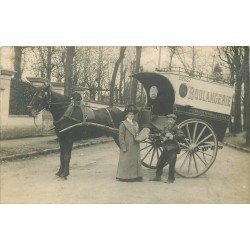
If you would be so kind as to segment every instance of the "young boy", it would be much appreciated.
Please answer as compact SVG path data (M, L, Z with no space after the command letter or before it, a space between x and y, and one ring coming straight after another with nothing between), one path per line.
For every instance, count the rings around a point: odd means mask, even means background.
M175 171L175 167L177 156L180 152L180 148L178 142L184 140L185 136L182 130L176 125L176 121L177 117L173 114L169 114L171 115L167 115L166 124L166 125L163 130L163 134L162 137L163 142L162 144L163 150L160 156L156 166L157 170L156 171L156 176L150 181L161 181L161 176L163 172L163 169L168 161L169 165L168 183L173 183L175 179L174 175Z

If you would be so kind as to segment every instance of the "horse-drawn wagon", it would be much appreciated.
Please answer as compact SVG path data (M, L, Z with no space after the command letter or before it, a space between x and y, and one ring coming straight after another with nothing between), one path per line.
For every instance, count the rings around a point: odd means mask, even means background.
M168 114L175 113L178 117L177 122L179 126L185 134L185 142L180 142L181 152L177 159L176 168L176 172L183 177L197 177L205 173L211 166L215 160L219 146L218 143L223 140L229 122L233 95L233 88L228 85L212 81L209 78L205 79L200 74L196 75L192 72L193 76L179 69L178 71L141 72L133 75L145 88L147 99L147 103L146 107L142 108L139 114L139 124L141 128L145 127L149 127L152 133L159 133L163 127ZM118 145L118 129L120 122L125 119L125 114L119 109L114 107L110 107L97 110L89 110L92 115L85 117L85 112L87 107L82 107L78 99L73 102L69 97L64 96L53 91L49 85L38 88L29 106L30 115L35 117L40 112L45 109L49 110L52 114L55 126L54 129L59 139L61 164L59 170L56 174L65 179L69 174L69 164L71 156L73 141L81 138L86 126L91 127L97 130L103 129L109 131ZM161 142L157 137L152 137L141 142L141 159L144 166L150 168L155 168L162 149ZM75 112L76 116L72 116Z
M179 143L181 148L181 152L178 156L176 164L176 173L183 177L191 178L199 176L207 172L214 162L216 158L218 149L223 147L219 144L224 138L230 119L232 100L234 91L232 87L225 83L216 82L199 74L195 75L193 71L192 78L189 73L178 68L176 71L169 71L143 72L132 75L143 85L146 92L147 100L147 107L141 110L141 117L139 121L142 127L149 126L151 130L160 130L164 124L166 115L173 113L177 114L177 124L183 131L186 137L185 142ZM159 140L150 138L141 143L141 159L144 166L150 168L155 168L160 154L162 150Z

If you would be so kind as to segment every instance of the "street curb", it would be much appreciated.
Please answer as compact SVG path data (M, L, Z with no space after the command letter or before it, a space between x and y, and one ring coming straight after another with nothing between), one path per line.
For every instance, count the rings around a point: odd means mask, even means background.
M40 151L35 151L27 153L11 155L10 156L0 157L0 164L7 161L11 161L19 159L23 159L35 156L44 155L58 152L60 151L60 147L56 147L56 148L42 150ZM104 139L97 138L100 140L93 141L87 141L82 143L76 144L78 145L73 145L73 149L74 149L91 146L91 145L107 143L113 141L113 138L102 138Z
M224 142L223 143L223 144L230 147L235 148L239 150L245 151L246 152L250 152L250 149L249 149L235 145L230 143Z

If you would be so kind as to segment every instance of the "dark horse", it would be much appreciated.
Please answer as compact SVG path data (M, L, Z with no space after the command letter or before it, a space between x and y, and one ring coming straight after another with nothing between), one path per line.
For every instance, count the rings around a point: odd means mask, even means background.
M35 117L37 116L39 112L45 109L51 112L53 118L55 129L56 134L58 138L60 146L60 167L56 175L66 180L69 173L69 165L71 157L73 142L77 140L83 139L85 134L87 128L79 126L67 130L63 132L59 132L63 129L68 127L72 125L72 121L62 119L69 106L73 101L68 97L52 91L50 85L47 86L39 87L35 93L29 105L29 112L30 116ZM115 128L118 128L121 121L125 119L124 113L119 109L115 107L110 107L106 108L102 108L97 110L93 110L94 114L94 120L90 121L93 123L104 125ZM118 146L119 146L118 134L112 133L111 134ZM100 132L100 128L91 127L92 132L96 133ZM73 122L73 125L77 123L78 122Z

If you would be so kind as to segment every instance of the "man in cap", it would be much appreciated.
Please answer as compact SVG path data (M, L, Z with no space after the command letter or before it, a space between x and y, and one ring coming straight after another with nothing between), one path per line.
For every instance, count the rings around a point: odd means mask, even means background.
M174 175L175 171L175 167L177 156L180 152L180 148L178 142L178 141L182 141L186 138L182 130L176 125L176 121L177 117L173 114L169 114L171 115L167 115L166 123L163 129L162 138L162 146L163 150L161 154L157 163L156 169L156 176L150 181L161 181L161 176L163 172L163 169L168 161L169 165L168 183L173 183L175 179Z

